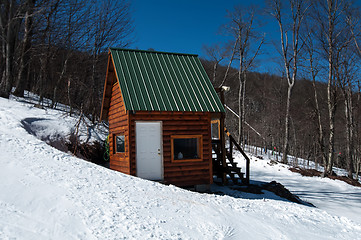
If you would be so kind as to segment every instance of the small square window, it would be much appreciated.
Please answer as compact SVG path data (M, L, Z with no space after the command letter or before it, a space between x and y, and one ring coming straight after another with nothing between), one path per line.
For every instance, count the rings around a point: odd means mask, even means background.
M172 160L178 161L183 160L202 160L202 139L201 135L188 135L190 136L185 135L186 136L182 135L178 136L171 136L172 152Z
M116 135L115 138L115 147L116 153L121 153L125 152L125 136L123 135Z

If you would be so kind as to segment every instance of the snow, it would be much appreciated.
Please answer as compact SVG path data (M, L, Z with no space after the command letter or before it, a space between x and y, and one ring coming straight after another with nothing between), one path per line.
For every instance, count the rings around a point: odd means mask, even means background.
M274 180L281 183L294 194L298 195L301 199L311 203L318 208L339 216L348 218L359 223L361 222L361 188L350 185L342 181L327 178L313 177L306 177L288 170L289 167L283 164L279 163L275 165L271 164L269 159L263 155L265 160L261 160L254 156L251 157L251 164L250 178L254 181L269 182ZM239 155L237 158L239 162L240 166L244 167L245 164ZM345 171L342 172L339 168L334 170L340 174L348 175Z
M14 109L10 110L4 109L4 111L17 111L18 116L21 116L17 120L21 118L20 122L27 131L42 140L48 143L52 143L52 142L68 140L70 135L75 133L79 118L79 114L69 118L69 107L62 104L56 104L56 110L49 108L38 108L33 106L38 104L39 100L38 96L29 92L25 91L26 99L12 96L11 99L16 101L22 105L23 107L16 110ZM80 126L78 130L78 135L80 142L84 143L85 142L104 141L108 133L107 127L103 124L93 124L83 115ZM45 98L44 99L44 106L50 106L51 101ZM32 114L26 117L21 113L24 111L31 111ZM79 112L72 110L76 113Z
M357 218L360 189L350 187L339 181L314 178L305 178L278 165L269 167L266 160L262 161L252 158L251 169L251 180L267 182L275 179L298 193L302 198L315 204L318 208L292 203L267 192L263 195L235 192L231 189L212 186L213 190L221 190L230 194L222 195L198 193L137 178L104 168L77 158L67 153L60 151L41 141L51 137L58 138L67 136L74 128L77 118L67 116L64 112L34 108L31 104L0 98L0 239L357 239L361 233L361 226ZM329 201L319 189L332 195L337 190L337 197L343 197L343 201ZM341 205L350 206L350 212L356 212L347 216L337 210ZM341 195L345 190L355 193L353 198ZM86 127L82 127L83 134L89 131Z

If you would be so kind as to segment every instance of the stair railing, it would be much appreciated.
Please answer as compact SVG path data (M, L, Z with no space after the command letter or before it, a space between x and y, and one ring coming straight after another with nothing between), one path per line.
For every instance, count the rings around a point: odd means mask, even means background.
M230 145L230 150L232 153L233 149L232 143L239 150L244 158L245 158L246 162L246 169L245 176L246 174L245 180L245 184L249 185L250 173L250 160L249 158L242 149L237 142L233 137L228 131L226 128L224 130L228 137L229 137Z

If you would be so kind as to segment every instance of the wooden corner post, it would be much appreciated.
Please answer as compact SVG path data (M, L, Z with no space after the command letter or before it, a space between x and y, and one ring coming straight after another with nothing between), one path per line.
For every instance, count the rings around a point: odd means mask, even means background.
M220 140L221 146L222 168L224 169L226 166L226 157L225 140L225 133L224 131L225 127L224 123L225 117L225 112L223 112L221 113L220 124ZM225 101L224 96L224 91L221 87L218 91L220 92L220 99L223 106L224 106ZM223 171L222 176L222 184L227 184L227 176L226 171Z

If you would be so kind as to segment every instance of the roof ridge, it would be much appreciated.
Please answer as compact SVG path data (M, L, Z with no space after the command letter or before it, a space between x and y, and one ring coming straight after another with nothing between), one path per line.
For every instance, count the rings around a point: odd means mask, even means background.
M171 52L160 51L150 50L143 50L135 49L121 48L112 47L108 48L111 50L122 51L141 52L152 53L163 54L178 55L187 56L191 56L198 57L198 54L181 53Z

